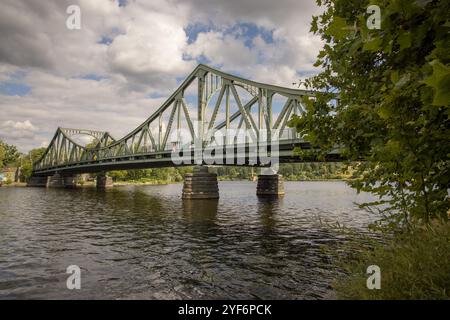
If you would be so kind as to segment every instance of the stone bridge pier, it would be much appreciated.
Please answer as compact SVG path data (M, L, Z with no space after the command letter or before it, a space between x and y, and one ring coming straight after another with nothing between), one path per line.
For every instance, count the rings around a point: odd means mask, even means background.
M110 177L105 173L104 172L102 173L97 174L96 185L97 189L104 189L108 188L113 187L113 181L112 177Z
M219 191L218 187L217 174L208 172L208 167L204 166L195 166L193 172L185 174L184 181L182 196L183 199L219 199Z
M262 174L258 176L257 188L256 195L262 197L276 197L283 196L285 193L284 188L284 184L282 176L278 174Z
M185 175L182 196L183 199L219 199L219 192L217 174L209 172L207 166L195 166L193 172ZM281 175L273 173L263 174L258 175L256 194L261 197L278 197L285 195L284 186L284 182ZM56 173L50 176L34 176L30 178L27 185L31 187L64 188L76 188L77 184L77 175L72 175ZM101 190L106 188L113 187L113 180L104 172L97 174L96 187Z
M204 166L195 166L193 172L185 175L182 196L183 199L219 199L219 192L217 174L208 172L208 167ZM258 175L258 178L256 194L261 197L279 197L285 195L284 186L284 182L282 176L274 173L267 174Z
M77 186L78 176L73 174L64 174L56 173L50 176L31 176L27 184L28 187L35 187L58 188L76 188ZM97 175L96 185L98 189L104 189L113 186L113 182L112 177L107 176L104 172Z
M47 176L34 176L30 177L27 183L27 186L30 187L46 187L48 178Z
M48 176L47 178L47 182L46 187L49 188L76 188L76 183L77 179L76 175L62 175L58 173L57 173L52 176Z

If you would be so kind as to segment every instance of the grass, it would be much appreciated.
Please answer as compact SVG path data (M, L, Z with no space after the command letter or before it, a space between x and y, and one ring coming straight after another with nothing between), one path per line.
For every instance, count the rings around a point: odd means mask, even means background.
M338 299L384 299L388 300L419 299L450 299L450 222L441 222L426 226L416 227L409 231L396 235L384 241L384 243L374 242L372 248L364 248L342 261L342 266L345 271L345 276L336 281L334 285ZM367 277L366 270L369 265L378 265L381 270L381 289L369 290L366 285Z

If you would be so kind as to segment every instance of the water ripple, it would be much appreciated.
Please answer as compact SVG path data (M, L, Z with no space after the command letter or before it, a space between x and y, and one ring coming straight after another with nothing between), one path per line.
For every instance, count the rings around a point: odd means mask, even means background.
M255 184L250 182L220 182L220 201L184 201L180 199L181 185L119 187L102 192L94 189L62 190L26 188L0 188L0 299L26 298L37 299L187 299L234 298L257 299L312 299L327 298L331 291L330 283L337 274L321 250L322 246L337 246L343 238L318 221L339 222L362 230L374 218L355 208L354 202L367 200L367 195L357 195L342 182L286 182L286 196L278 200L258 199L255 195ZM73 264L82 268L82 290L66 290L66 267Z

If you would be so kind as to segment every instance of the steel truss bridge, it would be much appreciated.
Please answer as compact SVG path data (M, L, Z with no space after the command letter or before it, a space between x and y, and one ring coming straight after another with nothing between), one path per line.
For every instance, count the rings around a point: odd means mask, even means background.
M302 102L303 96L314 97L315 92L288 88L255 82L225 73L205 65L198 65L195 69L181 84L175 92L143 123L121 139L116 140L107 132L77 129L58 128L43 156L33 164L33 176L49 176L56 173L67 174L102 172L113 170L176 166L171 159L172 150L181 147L181 141L171 139L174 131L185 130L193 141L201 141L201 147L207 150L212 144L212 133L224 129L235 129L236 135L241 130L248 130L261 141L263 131L268 132L267 144L269 151L272 143L271 132L278 133L279 162L302 162L300 158L293 153L294 148L311 149L311 145L303 140L293 129L287 127L287 123L293 114L301 115L305 111ZM238 142L234 136L219 143L220 148L235 151L235 161L224 161L223 165L242 165L261 166L265 165L258 159L251 161L250 153L254 146L252 141ZM75 140L76 135L93 137L94 142L87 146ZM330 161L339 158L338 152L329 154Z

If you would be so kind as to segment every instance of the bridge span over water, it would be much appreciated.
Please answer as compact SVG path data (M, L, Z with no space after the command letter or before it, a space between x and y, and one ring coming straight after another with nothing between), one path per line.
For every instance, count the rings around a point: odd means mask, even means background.
M294 152L296 148L312 150L312 146L291 128L287 127L287 123L293 114L300 115L305 111L301 98L316 96L313 91L295 89L260 83L222 72L205 65L198 65L193 71L155 112L139 126L128 134L117 140L108 132L79 129L58 128L43 156L34 163L30 186L74 186L74 176L83 173L98 173L97 186L102 187L112 184L105 172L113 170L134 169L188 165L240 165L260 167L271 166L276 163L305 161ZM185 177L184 198L211 198L218 197L217 178L204 168L197 167L192 174ZM283 194L281 179L278 175L260 177L258 186L259 194ZM76 136L90 136L94 142L87 146L75 139ZM328 154L329 160L339 160L338 151Z

